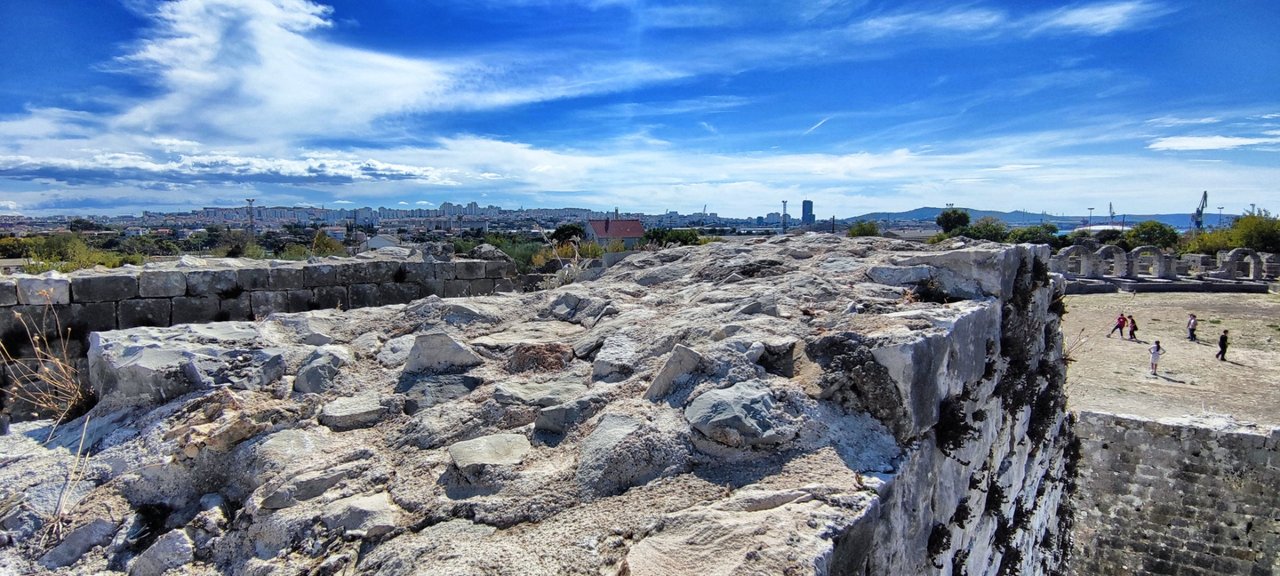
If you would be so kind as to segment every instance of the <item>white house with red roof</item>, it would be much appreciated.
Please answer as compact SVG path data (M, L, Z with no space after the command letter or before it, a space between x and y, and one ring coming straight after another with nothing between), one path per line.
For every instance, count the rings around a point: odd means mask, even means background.
M627 249L635 248L643 239L645 231L641 220L611 219L607 218L602 220L588 220L586 229L587 239L602 244L607 244L614 240L621 240Z

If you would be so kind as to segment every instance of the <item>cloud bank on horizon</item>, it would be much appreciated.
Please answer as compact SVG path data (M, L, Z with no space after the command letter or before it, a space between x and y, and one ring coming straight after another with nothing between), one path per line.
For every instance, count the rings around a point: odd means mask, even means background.
M36 0L9 0L0 7L0 36L7 39L0 65L0 210L27 214L139 212L240 204L250 194L262 205L430 207L448 201L519 207L579 207L649 212L710 210L731 217L776 212L782 200L814 200L820 217L944 205L1078 214L1105 201L1130 214L1189 210L1204 189L1218 206L1268 205L1280 176L1280 4L1248 1L1133 0L1038 3L983 1L969 4L824 0L781 1L496 0L408 3L392 0L123 0L64 5Z

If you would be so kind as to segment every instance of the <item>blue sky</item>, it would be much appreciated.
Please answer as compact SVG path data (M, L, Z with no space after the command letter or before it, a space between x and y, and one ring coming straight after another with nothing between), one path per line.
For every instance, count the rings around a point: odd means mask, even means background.
M242 204L250 196L261 205L432 207L447 201L518 207L581 207L651 212L707 210L729 216L755 216L810 198L820 218L951 203L975 208L1077 214L1113 204L1117 213L1189 212L1208 189L1212 206L1238 213L1252 203L1276 211L1280 167L1280 3L1268 0L1044 2L890 2L823 0L327 0L84 0L5 0L0 3L0 213L131 213Z

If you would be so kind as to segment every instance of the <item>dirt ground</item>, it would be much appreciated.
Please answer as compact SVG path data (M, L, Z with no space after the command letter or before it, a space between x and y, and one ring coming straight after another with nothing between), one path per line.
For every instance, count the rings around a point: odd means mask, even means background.
M1064 347L1072 360L1068 365L1069 409L1088 409L1156 418L1189 415L1230 415L1241 421L1280 426L1280 294L1194 294L1190 293L1120 294L1067 296L1063 325ZM1121 310L1138 320L1137 342L1108 334ZM1158 374L1151 376L1149 347L1157 339L1166 352L1160 360ZM1215 359L1218 338L1224 329L1231 331L1226 362ZM1199 317L1198 343L1187 341L1185 326L1190 312Z

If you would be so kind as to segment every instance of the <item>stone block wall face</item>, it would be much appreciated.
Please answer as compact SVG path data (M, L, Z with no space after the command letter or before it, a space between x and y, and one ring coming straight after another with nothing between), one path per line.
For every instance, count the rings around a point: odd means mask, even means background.
M1080 413L1075 429L1081 441L1075 508L1074 550L1070 573L1078 575L1114 574L1191 576L1280 574L1280 429L1220 428L1189 424L1177 425L1108 414Z
M853 565L836 566L832 573L867 574L929 574L961 576L1064 573L1068 559L1070 515L1068 506L1073 439L1065 410L1065 375L1058 315L1053 303L1065 287L1061 277L1048 275L1048 249L1019 246L1005 261L993 264L1002 276L991 279L990 297L969 303L974 308L944 336L926 339L893 361L891 351L876 357L894 373L898 366L914 375L907 395L908 404L933 408L917 411L909 436L917 439L881 492L883 496L879 509L868 515L869 528L865 540L848 542L848 550L865 549L865 561L840 546L835 553L855 556ZM946 269L948 261L928 263Z
M30 340L20 318L37 328L35 333L51 341L69 333L75 357L81 355L89 332L137 327L256 319L277 312L295 312L336 307L351 308L405 303L431 295L449 297L482 295L514 290L515 265L507 262L467 261L437 262L349 259L270 266L231 268L143 270L76 273L65 277L17 276L0 278L0 338L14 358L31 355Z

